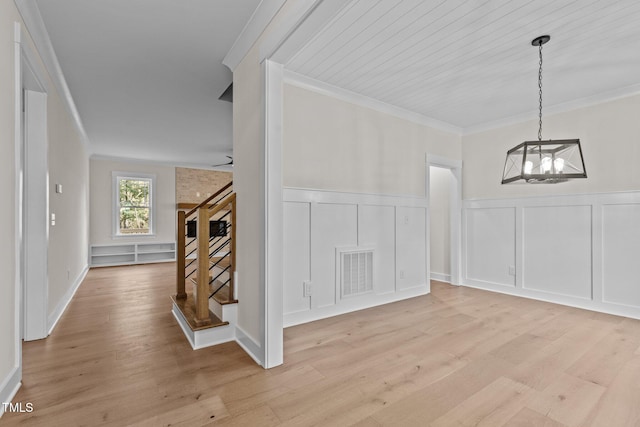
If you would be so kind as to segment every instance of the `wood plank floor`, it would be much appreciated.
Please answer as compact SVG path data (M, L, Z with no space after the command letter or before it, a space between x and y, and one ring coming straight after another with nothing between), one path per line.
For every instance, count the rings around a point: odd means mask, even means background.
M24 382L14 402L31 402L35 410L29 414L7 413L0 419L0 425L53 426L190 426L213 425L256 426L356 425L361 426L594 426L620 427L640 425L640 321L434 282L431 295L294 327L285 330L285 365L268 371L257 366L234 342L193 352L171 314L169 296L173 291L173 264L92 269L52 335L48 339L24 344Z

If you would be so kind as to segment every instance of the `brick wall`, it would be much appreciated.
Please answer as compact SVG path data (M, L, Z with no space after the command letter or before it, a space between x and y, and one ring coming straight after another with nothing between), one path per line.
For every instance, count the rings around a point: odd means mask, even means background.
M176 203L199 203L232 180L232 173L219 171L176 167Z

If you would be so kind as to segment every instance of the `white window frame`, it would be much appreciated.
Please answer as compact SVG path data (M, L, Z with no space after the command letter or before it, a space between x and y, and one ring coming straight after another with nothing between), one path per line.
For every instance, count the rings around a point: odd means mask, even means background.
M144 238L156 235L155 224L156 202L156 175L152 174L112 171L112 234L114 238ZM124 234L120 233L119 220L120 213L119 196L119 181L123 179L141 180L148 180L150 183L150 197L149 206L150 210L149 217L149 233L145 234Z

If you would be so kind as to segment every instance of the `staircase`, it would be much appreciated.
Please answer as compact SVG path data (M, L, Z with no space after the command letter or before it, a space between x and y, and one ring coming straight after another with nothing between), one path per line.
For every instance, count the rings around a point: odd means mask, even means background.
M177 217L177 240L176 295L172 297L174 315L193 348L197 349L234 340L237 315L237 300L234 280L235 264L235 228L236 196L232 189L232 181L189 211L179 210Z

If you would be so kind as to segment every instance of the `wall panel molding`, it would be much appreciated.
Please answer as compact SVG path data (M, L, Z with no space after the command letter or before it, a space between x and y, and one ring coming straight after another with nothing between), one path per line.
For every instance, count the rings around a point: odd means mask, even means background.
M290 326L387 303L428 293L430 289L428 281L426 225L428 221L426 199L413 197L333 192L329 191L285 188L283 192L284 216L284 325ZM372 260L373 289L361 294L345 296L341 295L341 259L335 255L345 248L360 250L369 249L373 251ZM310 294L304 285L310 281Z
M637 255L640 251L640 192L609 193L483 200L466 200L463 204L463 285L634 318L640 318L640 291L637 286L637 279L640 275L640 266L637 262ZM483 217L481 232L477 234L471 226L480 212ZM505 286L504 271L514 277L515 287ZM513 224L507 223L504 214L508 210L514 213ZM469 270L469 263L481 265L483 269ZM515 235L507 235L510 229L515 229ZM492 230L487 224L494 224L497 228ZM512 247L512 252L506 251L506 247Z

